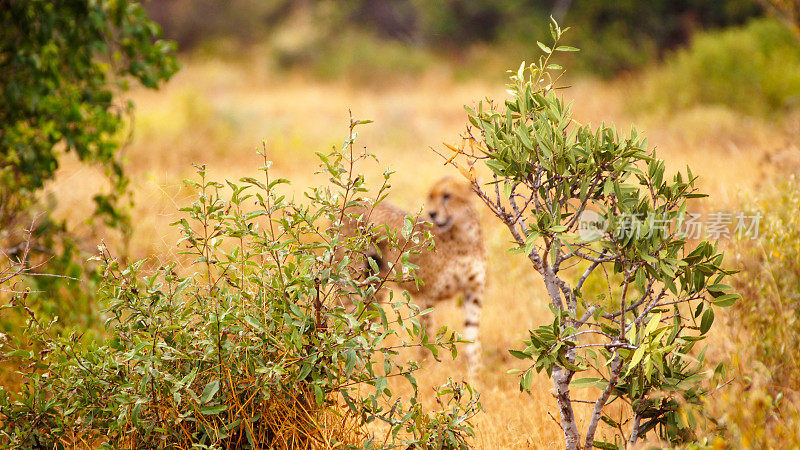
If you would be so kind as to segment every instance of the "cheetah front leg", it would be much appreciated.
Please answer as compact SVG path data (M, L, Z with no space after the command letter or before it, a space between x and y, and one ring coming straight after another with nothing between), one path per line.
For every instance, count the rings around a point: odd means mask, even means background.
M479 339L479 332L483 292L483 288L478 288L473 290L469 290L464 293L464 340L471 341L466 344L465 351L470 375L474 374L480 369L481 363L481 347Z

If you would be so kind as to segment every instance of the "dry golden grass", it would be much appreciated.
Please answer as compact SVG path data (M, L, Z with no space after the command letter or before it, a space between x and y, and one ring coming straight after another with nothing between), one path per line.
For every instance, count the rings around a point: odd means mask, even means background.
M348 108L358 119L372 119L376 123L361 128L358 143L377 155L381 163L361 168L376 183L385 167L394 169L392 201L413 211L419 208L430 183L449 171L430 147L442 148L441 141L455 143L466 122L462 106L484 97L503 98L505 86L478 81L455 83L433 73L418 80L365 90L342 83L320 83L296 77L289 79L274 77L257 68L215 61L187 61L182 71L160 92L134 92L137 109L135 138L126 151L136 204L133 215L135 230L130 250L133 258L168 255L178 236L167 224L180 216L177 210L194 197L180 182L194 173L191 163L206 163L215 179L255 176L261 159L255 153L264 138L275 175L292 179L296 192L324 178L315 177L316 153L340 144L347 130ZM702 206L705 210L734 209L742 195L750 195L786 164L774 162L774 156L787 148L787 131L719 108L699 108L671 117L631 117L624 108L624 95L636 95L636 81L621 81L610 85L591 80L577 80L567 93L575 102L576 118L583 122L612 122L625 132L633 122L645 132L670 170L683 169L688 163L701 178L701 188L712 195ZM519 393L516 377L505 373L523 364L509 357L507 349L516 347L528 329L549 318L543 288L526 261L505 253L510 238L485 214L490 261L489 290L485 301L481 332L486 367L476 380L486 412L477 418L477 448L543 448L562 445L550 380L543 375L535 379L533 394ZM102 174L68 160L49 189L59 200L59 213L78 226L91 211L91 196L103 182ZM450 377L460 378L466 372L463 360L429 366L419 376L423 393ZM439 307L433 320L460 329L461 313L455 302ZM726 344L717 351L721 358L732 349L727 336L719 336L712 344ZM578 408L579 417L588 413Z

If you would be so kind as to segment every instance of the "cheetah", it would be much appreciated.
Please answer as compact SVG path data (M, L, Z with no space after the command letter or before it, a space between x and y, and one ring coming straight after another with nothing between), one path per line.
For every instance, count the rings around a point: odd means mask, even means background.
M411 255L410 262L418 267L415 274L421 282L407 281L398 283L399 287L409 292L423 308L428 309L437 303L459 295L463 295L464 325L463 338L469 342L464 349L470 372L480 368L480 344L478 339L482 304L486 281L486 255L479 215L473 203L473 194L470 184L446 176L434 184L428 195L424 226L433 234L434 249L420 249L419 253ZM369 215L369 220L377 230L384 229L400 230L408 213L392 205L382 202L377 205ZM373 240L374 249L367 257L372 258L384 277L389 270L389 262L398 261L399 250L391 247L385 237L375 236ZM430 313L421 317L422 324L428 331L431 322Z

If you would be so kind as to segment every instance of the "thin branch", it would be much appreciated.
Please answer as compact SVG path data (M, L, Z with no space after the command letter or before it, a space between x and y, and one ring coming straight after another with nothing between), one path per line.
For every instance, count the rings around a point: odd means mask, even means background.
M634 445L638 439L640 423L642 417L640 413L636 412L634 416L632 429L631 429L629 441L628 440L629 445Z
M592 262L592 264L586 270L579 279L579 281L577 282L575 290L580 291L583 285L586 280L596 267L602 263L600 260ZM605 250L602 255L605 255Z
M589 449L593 447L594 437L603 410L612 392L617 385L619 374L622 368L622 360L619 353L616 353L611 365L610 377L607 385L603 392L596 402L591 417L585 440L585 448Z

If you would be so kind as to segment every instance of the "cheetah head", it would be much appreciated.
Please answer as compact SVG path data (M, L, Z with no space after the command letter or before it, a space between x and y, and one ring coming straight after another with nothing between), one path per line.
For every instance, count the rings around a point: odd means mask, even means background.
M472 192L469 184L449 176L443 178L434 184L429 194L427 204L428 218L438 233L446 232L452 228L454 224L470 222L474 219L475 214L472 207Z

